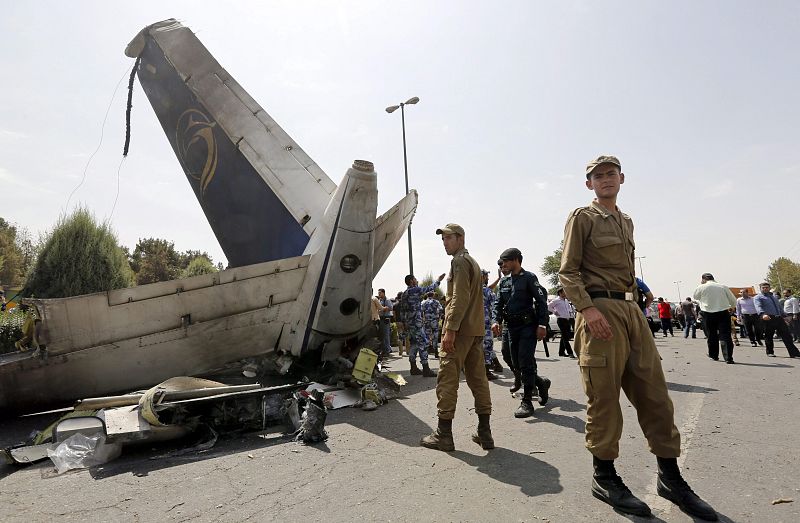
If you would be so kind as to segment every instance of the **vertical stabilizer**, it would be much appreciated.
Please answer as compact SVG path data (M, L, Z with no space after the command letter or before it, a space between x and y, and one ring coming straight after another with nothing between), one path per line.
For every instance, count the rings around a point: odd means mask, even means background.
M303 253L310 237L322 218L336 185L220 65L190 30L174 20L167 20L144 28L127 47L126 55L141 58L138 77L167 137L226 256L233 267L297 256Z

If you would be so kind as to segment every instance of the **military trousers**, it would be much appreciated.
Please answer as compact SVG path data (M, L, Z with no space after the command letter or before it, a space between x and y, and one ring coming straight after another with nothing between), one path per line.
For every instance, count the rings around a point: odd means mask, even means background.
M674 407L669 397L661 362L649 326L635 302L596 297L593 304L604 315L611 327L613 338L609 341L592 338L582 314L578 313L575 332L575 344L583 385L587 398L586 447L597 459L612 460L618 457L623 424L622 410L620 404L620 390L623 390L637 412L638 420L652 453L661 458L671 458L680 456L680 435L674 423Z
M504 361L509 368L514 372L516 372L516 368L511 357L510 344L509 336L507 327L503 324L502 331L502 336L501 353Z
M484 361L486 365L490 365L495 357L495 352L493 347L494 343L494 339L493 335L491 331L491 326L487 326L484 337L483 342L484 357Z
M537 341L537 331L538 325L531 323L531 324L515 327L508 327L511 358L515 369L520 371L524 397L530 399L537 384L537 365L534 354Z
M491 414L491 401L488 382L484 365L483 342L484 336L466 336L456 335L454 349L450 352L439 351L439 369L436 388L438 417L442 419L454 419L461 369L464 369L466 382L473 395L476 414Z

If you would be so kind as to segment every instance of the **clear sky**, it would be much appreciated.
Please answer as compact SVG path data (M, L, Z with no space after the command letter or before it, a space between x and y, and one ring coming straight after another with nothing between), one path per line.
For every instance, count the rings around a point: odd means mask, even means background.
M446 273L450 263L434 230L449 221L467 229L466 244L481 265L493 269L499 252L512 245L522 249L525 268L538 273L542 258L558 247L568 212L591 201L583 176L585 163L602 152L620 156L626 176L618 204L635 220L637 255L643 256L644 277L657 296L677 299L677 282L686 297L706 270L731 287L754 284L764 278L769 262L782 255L800 259L800 52L800 6L797 2L679 1L563 1L555 2L392 1L130 2L6 2L0 20L0 60L4 72L0 88L0 216L36 232L51 228L81 180L88 159L101 144L69 206L86 204L100 219L109 218L115 198L123 143L127 75L133 62L122 53L129 40L146 25L174 16L194 31L218 60L337 183L355 158L374 161L379 177L379 214L404 194L400 113L386 114L384 108L417 95L422 101L406 111L410 186L419 190L420 204L412 227L416 275ZM111 222L123 244L133 248L138 238L157 237L174 241L178 249L206 249L217 262L225 259L138 82L134 96L131 152L119 173L119 197ZM401 289L408 262L405 236L373 283L391 293Z

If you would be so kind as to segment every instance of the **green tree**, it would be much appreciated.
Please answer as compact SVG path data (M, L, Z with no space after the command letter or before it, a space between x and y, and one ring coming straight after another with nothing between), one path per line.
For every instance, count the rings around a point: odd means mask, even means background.
M193 258L188 264L181 274L181 278L214 273L218 272L217 269L208 257L201 255Z
M770 283L773 289L790 289L796 293L800 290L800 265L786 257L780 257L774 261L769 265L767 274L766 281Z
M433 275L429 271L418 284L422 287L430 286L434 281ZM444 290L441 288L444 283L435 289L435 295L437 299L444 297Z
M174 243L164 239L146 238L138 241L130 258L130 265L136 275L136 283L140 285L176 279L183 269L181 255L174 249Z
M188 250L179 254L180 265L182 269L186 270L194 260L198 258L204 258L213 265L213 261L211 257L208 253L204 251L194 250Z
M10 224L4 219L0 217L0 284L7 285L16 285L20 283L24 274L23 255L18 244L18 232L17 227Z
M555 289L559 287L560 283L558 279L558 275L560 268L563 251L563 240L558 249L555 250L552 255L545 256L543 263L540 268L542 273L546 278L547 283L553 287L547 291L551 294L555 294Z
M127 287L133 284L133 275L122 248L118 245L116 236L107 222L98 224L92 214L86 208L79 208L68 216L62 215L56 225L48 235L23 289L23 295L44 298L66 297L92 293Z

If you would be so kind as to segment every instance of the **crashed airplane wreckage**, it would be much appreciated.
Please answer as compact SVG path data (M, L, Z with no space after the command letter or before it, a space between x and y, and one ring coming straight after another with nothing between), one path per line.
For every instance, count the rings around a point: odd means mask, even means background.
M126 54L137 61L137 75L196 196L230 264L227 270L211 274L70 298L29 300L41 320L35 342L43 349L36 354L15 354L0 360L0 416L66 406L77 399L145 388L171 377L204 375L237 360L262 356L272 359L283 372L300 360L308 368L356 355L358 346L371 333L371 283L412 219L418 199L414 190L384 214L377 217L377 176L370 162L356 160L337 186L261 107L229 75L189 29L172 19L147 26L127 45Z

